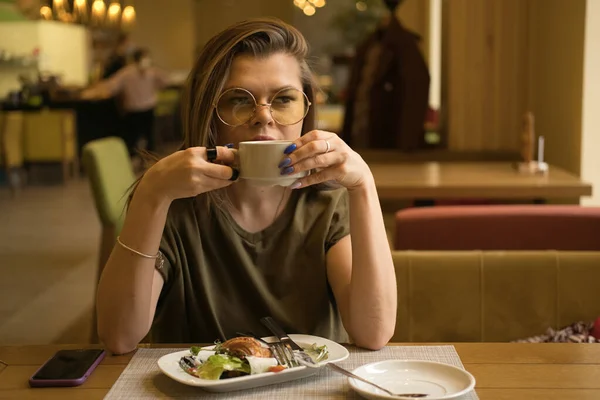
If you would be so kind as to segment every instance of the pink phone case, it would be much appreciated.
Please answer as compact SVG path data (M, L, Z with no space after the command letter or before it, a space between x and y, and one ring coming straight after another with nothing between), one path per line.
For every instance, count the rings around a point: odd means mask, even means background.
M29 385L32 387L69 387L78 386L82 384L86 381L89 376L104 358L107 352L103 351L96 360L87 370L82 377L74 379L34 379L33 377L38 374L39 371L43 369L46 364L49 363L52 357L41 366L32 376L29 380Z

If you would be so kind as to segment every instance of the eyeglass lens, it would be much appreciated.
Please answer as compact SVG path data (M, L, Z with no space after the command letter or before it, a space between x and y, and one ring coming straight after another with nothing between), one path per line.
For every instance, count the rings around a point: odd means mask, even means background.
M235 88L226 91L221 95L217 104L217 112L221 120L225 123L232 126L238 126L247 122L253 117L257 104L252 94L244 89L239 88ZM305 94L301 91L290 87L279 92L271 99L271 113L274 120L281 125L291 125L299 122L305 117L308 111L309 102Z

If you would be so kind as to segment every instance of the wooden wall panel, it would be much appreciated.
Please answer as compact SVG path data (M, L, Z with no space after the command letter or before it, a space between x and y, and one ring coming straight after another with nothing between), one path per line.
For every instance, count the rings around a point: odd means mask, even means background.
M286 22L293 23L293 15L295 7L292 0L195 0L196 38L198 47L201 47L213 36L222 30L235 23L246 19L269 16L279 18Z
M449 149L460 151L501 150L517 150L521 118L527 107L527 81L528 61L527 18L530 0L505 0L499 1L485 0L446 0L444 4L444 22L447 32L443 65L445 70L444 95L443 103L446 109Z
M545 154L547 162L579 175L581 167L583 86L590 83L584 81L584 59L588 55L584 54L586 15L586 0L530 0L532 5L530 25L531 61L530 79L531 107L536 119L536 134L545 136Z
M193 0L155 0L151 1L139 1L134 4L136 11L136 23L130 37L136 45L149 48L156 64L163 68L173 70L186 70L192 67L194 60L194 49L196 45L195 30L194 5Z

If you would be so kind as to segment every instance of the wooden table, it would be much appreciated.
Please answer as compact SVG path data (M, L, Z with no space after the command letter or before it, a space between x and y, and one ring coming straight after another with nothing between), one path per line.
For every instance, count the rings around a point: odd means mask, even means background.
M454 345L466 369L474 375L477 381L476 390L481 400L595 400L600 399L600 344L526 344L504 343L460 343ZM38 367L58 350L66 348L77 348L77 346L26 346L22 347L0 347L0 359L6 362L9 366L0 372L0 399L102 399L108 392L130 360L133 354L121 356L107 356L83 386L72 388L62 388L32 389L28 387L28 379ZM397 345L418 345L413 343ZM179 347L176 345L170 345L166 347Z
M592 186L578 177L552 165L547 175L530 175L517 173L511 162L379 162L372 160L367 161L374 176L379 195L382 200L462 198L511 199L578 199L592 194Z

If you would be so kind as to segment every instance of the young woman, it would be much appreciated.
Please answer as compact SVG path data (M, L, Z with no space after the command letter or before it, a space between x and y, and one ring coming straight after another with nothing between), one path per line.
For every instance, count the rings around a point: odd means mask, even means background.
M366 163L335 134L315 129L312 102L315 90L306 61L307 43L296 29L278 20L262 19L238 23L215 36L203 49L186 83L182 105L182 118L185 140L182 149L160 160L147 171L133 192L122 232L102 274L97 301L99 335L110 350L117 353L130 352L149 334L153 342L208 343L233 337L237 331L265 333L258 319L270 314L290 333L313 334L375 350L387 344L394 331L397 305L395 273L373 177ZM256 187L237 179L238 172L233 167L238 142L269 139L292 140L278 164L283 174L317 170L288 187ZM338 189L322 188L324 182L333 182Z

